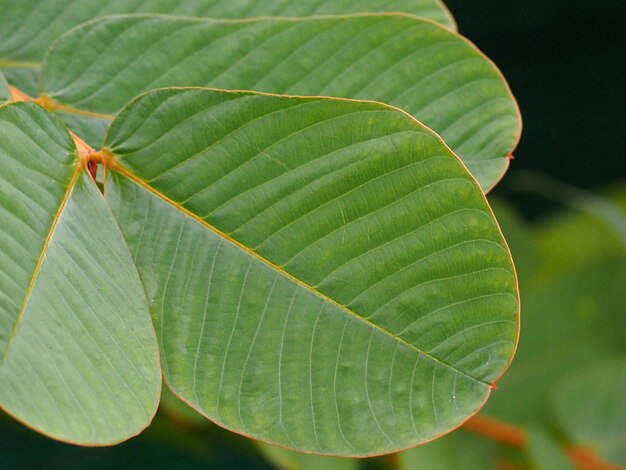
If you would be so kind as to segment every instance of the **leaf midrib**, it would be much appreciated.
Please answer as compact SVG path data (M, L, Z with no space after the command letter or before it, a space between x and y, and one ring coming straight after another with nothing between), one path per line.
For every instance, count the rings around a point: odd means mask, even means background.
M70 196L78 178L83 170L77 166L69 182L65 193L57 211L54 216L51 226L46 236L38 259L30 281L26 291L24 295L24 299L17 316L12 330L7 342L0 364L0 371L5 363L20 324L29 299L37 279L50 242L64 209L69 201Z
M373 329L395 340L406 347L476 382L490 386L491 384L473 376L466 372L421 349L390 331L372 322L313 287L288 272L211 224L148 184L147 182L116 161L115 167L111 169L132 181L147 191L186 215L208 229L280 274L312 293Z

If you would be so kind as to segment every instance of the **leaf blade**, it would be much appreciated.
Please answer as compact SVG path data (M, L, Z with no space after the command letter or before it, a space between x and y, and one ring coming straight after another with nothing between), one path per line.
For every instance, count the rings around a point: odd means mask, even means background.
M498 69L468 41L433 23L399 14L300 19L271 19L231 21L152 16L112 17L90 22L60 39L51 50L43 67L42 92L61 105L104 114L114 113L137 94L159 87L200 86L239 90L244 89L291 95L335 96L380 101L402 108L436 131L464 161L485 189L494 185L508 167L509 155L517 144L521 127L517 104Z
M33 203L58 202L53 220L38 231L45 237L35 257L36 265L14 266L13 270L29 269L29 285L20 289L23 299L18 313L13 312L12 321L2 320L3 332L11 330L2 348L3 354L0 370L0 406L11 415L42 433L60 440L88 445L106 445L124 440L140 431L150 422L158 404L161 380L155 338L139 279L121 235L100 193L86 173L80 171L76 164L76 151L67 131L47 112L32 103L19 103L0 109L4 121L12 124L12 130L3 134L3 144L10 143L12 151L3 152L2 161L13 169L33 164L33 153L27 152L30 133L40 140L53 136L60 139L65 147L62 152L51 147L37 147L41 163L50 171L65 175L63 200L51 198L43 188L31 198ZM13 220L9 220L5 230L9 237L21 236ZM14 198L2 198L2 208L9 211L17 206ZM26 222L32 222L36 214L26 213ZM23 178L17 180L21 187L29 187ZM47 180L42 188L54 185Z
M81 23L103 15L131 13L150 13L173 14L188 16L223 18L239 18L263 16L301 16L338 14L383 11L400 11L433 19L449 27L454 27L454 21L442 2L438 0L397 0L390 2L384 2L377 0L366 0L342 2L327 0L313 4L308 2L271 0L260 3L252 3L241 0L197 0L193 2L186 2L179 0L169 0L165 2L157 0L142 1L139 5L135 2L109 0L101 1L84 1L77 5L70 0L22 1L0 0L0 10L4 11L0 25L0 61L36 61L41 60L45 52L55 39L65 32Z
M166 381L191 405L225 427L260 439L316 453L364 456L391 451L421 443L456 426L478 409L489 394L490 383L506 368L517 332L517 300L511 263L495 223L474 212L455 211L455 197L487 215L484 197L464 168L434 134L403 113L379 104L327 99L288 98L250 93L230 93L198 89L173 89L145 94L120 114L110 129L108 147L119 166L109 181L107 196L133 253L152 304L152 312L161 345ZM423 217L438 218L427 210L447 199L452 206L439 209L474 226L493 240L475 249L494 263L482 277L482 265L474 273L469 256L460 271L441 278L441 270L423 274L435 266L416 253L419 244L436 259L441 250L428 245L434 224L403 212L402 204L424 208ZM476 302L490 312L488 320L467 317L458 323L457 339L479 342L489 350L489 364L454 341L445 345L442 337L419 340L438 322L411 330L412 321L428 313L414 311L395 326L400 306L385 290L397 291L399 285L404 304L419 309L421 295L428 295L434 311L430 319L478 307L459 298L449 306L439 295L454 289L460 297L487 293ZM280 258L300 251L295 234L277 239L271 248L260 248L254 237L289 226L298 211L306 218L299 234L305 239L321 227L334 243L290 265ZM369 229L358 225L360 218L379 225L385 234L372 241L383 245L383 252L363 244ZM395 224L408 217L407 226L397 227L369 215L366 202L392 213ZM375 175L382 176L389 188L410 193L408 199L392 193L376 201ZM438 197L411 199L411 186L435 190L428 178L444 183L436 192ZM278 193L284 208L251 223L240 218L263 213ZM318 185L302 197L291 177ZM354 209L343 212L337 188L343 189ZM210 197L192 200L197 183L210 191ZM229 166L247 167L245 172L219 179ZM211 208L240 199L218 215L210 216ZM373 288L382 289L351 304L349 299ZM184 168L188 156L202 160L199 167ZM182 143L191 131L202 148ZM335 281L322 283L315 276L335 272ZM417 239L412 229L423 225L428 228ZM365 277L356 268L358 263L371 268ZM398 241L389 230L409 233ZM310 201L316 202L325 215L310 207ZM410 417L393 411L408 407ZM451 175L468 182L457 186ZM426 294L432 284L440 294ZM306 406L308 416L295 417ZM296 195L290 202L284 188ZM345 260L346 252L359 260ZM231 224L248 225L243 231Z

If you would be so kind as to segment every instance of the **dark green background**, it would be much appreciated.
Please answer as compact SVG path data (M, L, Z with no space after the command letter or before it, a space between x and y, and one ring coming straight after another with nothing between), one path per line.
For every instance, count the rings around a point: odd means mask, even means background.
M493 193L507 196L529 216L542 212L548 207L543 200L532 198L526 194L510 194L511 176L520 170L533 170L581 188L599 189L626 174L626 0L521 0L447 0L447 4L457 20L460 32L471 40L497 64L504 74L519 102L524 123L523 135L510 171Z

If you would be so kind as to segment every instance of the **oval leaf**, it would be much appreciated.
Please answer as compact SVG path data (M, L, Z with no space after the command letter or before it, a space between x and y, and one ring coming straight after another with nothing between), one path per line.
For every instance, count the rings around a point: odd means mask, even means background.
M144 282L160 343L165 377L175 393L209 418L232 430L283 446L316 453L361 456L394 451L427 441L458 426L483 405L494 381L508 365L516 343L518 304L515 276L509 253L481 190L454 154L431 132L402 111L376 103L331 99L297 98L197 89L168 89L147 94L130 104L113 122L107 140L112 175L108 178L106 193Z
M100 192L87 175L76 168L76 151L69 135L56 118L33 103L19 103L0 108L0 179L0 209L3 220L0 236L2 247L0 277L0 406L10 414L40 432L60 440L89 445L112 444L136 434L150 422L158 404L161 380L156 341L145 296L126 244Z
M434 23L405 15L391 14L293 20L275 19L228 21L156 16L112 17L91 22L62 37L48 53L42 72L43 93L57 102L53 107L73 107L84 113L112 114L141 92L164 86L203 86L239 90L243 89L297 95L318 95L377 100L402 108L436 131L461 158L485 189L492 187L508 167L509 155L517 143L521 125L516 104L505 81L496 67L465 39Z

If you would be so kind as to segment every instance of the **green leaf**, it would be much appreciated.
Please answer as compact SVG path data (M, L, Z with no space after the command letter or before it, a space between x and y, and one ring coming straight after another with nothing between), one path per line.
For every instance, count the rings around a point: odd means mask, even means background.
M567 457L562 446L550 433L543 429L533 427L527 431L527 456L534 470L574 470L574 467Z
M16 86L22 91L31 96L38 96L40 89L39 85L40 65L38 62L36 66L20 67L8 67L0 65L0 69L5 76L8 82Z
M106 143L111 161L106 193L138 267L150 304L159 342L165 378L176 394L214 421L237 432L286 447L324 454L362 456L393 451L428 441L456 427L481 407L491 391L490 383L505 370L513 353L518 330L516 281L509 253L480 187L438 136L403 112L378 103L316 98L290 98L251 93L231 93L202 89L169 89L148 93L130 104L113 122Z
M50 45L61 35L81 23L103 15L131 13L165 13L189 16L204 16L216 18L248 18L264 16L301 16L375 12L402 12L431 19L453 29L457 28L453 18L440 0L325 0L318 1L286 0L266 0L260 1L240 0L84 0L78 2L74 0L0 0L0 68L8 72L9 81L31 95L36 95L40 62Z
M626 465L626 402L623 397L626 386L626 356L611 358L602 362L590 364L571 373L557 384L552 393L550 402L552 414L560 429L576 444L590 449L596 452L602 457L621 465Z
M233 21L156 16L118 16L92 21L63 36L51 49L45 60L42 73L42 93L56 101L55 106L76 108L80 111L108 115L116 112L127 102L141 92L164 86L207 86L225 89L244 89L294 95L336 96L381 101L404 109L440 134L448 145L458 154L485 189L492 187L504 173L519 136L520 122L517 106L505 81L495 66L464 38L434 23L401 14L390 14L290 20L276 19Z
M480 470L495 468L497 457L497 445L485 438L463 430L458 430L433 442L397 454L398 470Z
M0 71L0 105L1 105L8 102L11 98L11 94L8 85L4 76Z
M8 413L42 433L61 440L90 445L111 444L136 434L150 422L158 404L161 380L156 341L144 293L126 244L101 194L88 176L77 168L76 150L68 133L54 116L33 103L17 103L0 108L0 208L3 220L0 237L3 250L0 256L0 404Z
M520 425L538 424L546 426L550 424L547 401L549 392L554 385L570 371L587 362L594 361L601 362L607 357L624 351L624 325L623 321L624 301L624 280L626 276L626 257L614 255L612 259L599 260L580 266L576 270L562 274L547 282L530 282L525 272L519 271L520 285L523 301L523 337L511 367L498 385L499 390L495 391L483 411L487 414ZM525 254L513 252L515 258Z
M355 470L359 468L359 461L355 459L333 457L305 454L274 446L257 441L257 445L262 454L279 470L316 470L320 469L329 470Z

